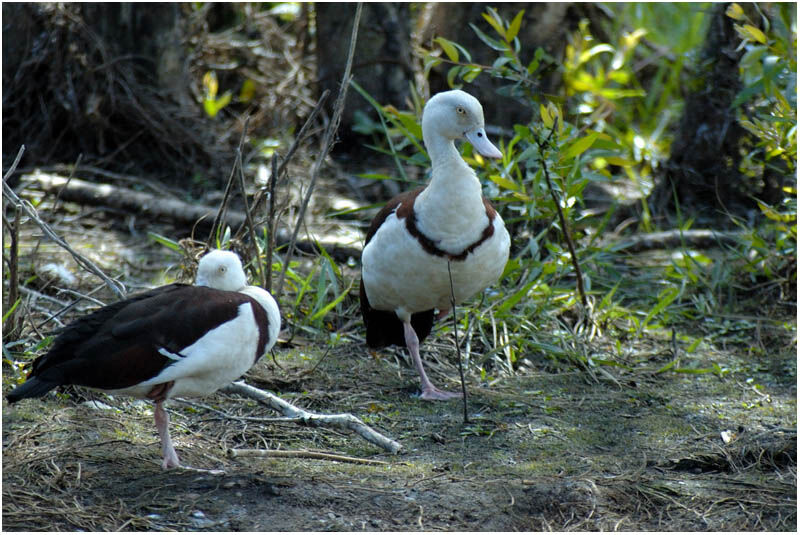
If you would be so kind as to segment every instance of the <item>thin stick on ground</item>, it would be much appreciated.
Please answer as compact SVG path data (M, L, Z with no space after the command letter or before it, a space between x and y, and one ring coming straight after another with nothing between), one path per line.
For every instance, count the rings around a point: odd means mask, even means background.
M273 450L251 449L229 449L227 453L229 457L233 458L242 457L259 457L282 458L301 458L318 459L331 461L373 465L387 465L391 464L385 461L320 452L297 450Z
M357 434L369 442L375 444L392 453L396 453L402 448L401 444L379 433L368 426L356 417L350 414L323 415L312 413L291 404L269 392L247 385L242 380L231 384L220 391L225 393L241 395L258 401L268 406L290 418L301 418L306 425L313 426L335 427L347 429Z
M309 186L298 214L297 220L293 231L285 257L282 270L278 280L275 294L278 299L281 294L285 276L294 248L299 230L316 183L319 172L326 157L333 145L334 140L340 121L350 83L350 77L362 8L362 4L358 3L354 18L347 60L338 97L334 106L333 117L324 134L322 145L322 149L313 166Z
M26 148L22 145L13 164L5 174L3 178L3 192L5 196L17 209L21 209L31 220L39 226L46 236L69 253L79 266L101 278L110 289L121 299L126 298L126 291L124 285L120 282L110 278L91 261L71 248L65 240L57 235L53 229L39 217L37 210L28 202L20 198L8 184L7 179L13 174Z

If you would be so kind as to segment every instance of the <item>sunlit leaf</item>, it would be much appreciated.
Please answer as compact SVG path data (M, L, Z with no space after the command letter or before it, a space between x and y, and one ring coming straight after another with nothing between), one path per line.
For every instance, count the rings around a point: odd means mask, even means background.
M540 115L543 123L548 129L552 128L554 120L547 106L543 102L540 106Z
M629 167L634 165L637 163L634 161L626 158L615 156L606 156L602 158L604 158L608 164L612 165L616 165L622 167Z
M595 46L590 49L585 51L579 56L578 63L580 64L584 63L596 55L603 52L614 53L615 49L611 45L607 44L600 44Z
M490 175L489 178L491 181L504 188L508 190L516 191L519 190L519 185L512 181L500 175Z
M624 47L629 49L635 47L643 36L647 34L647 30L640 28L631 33L627 33L623 35L622 42Z
M510 24L508 29L505 33L505 37L508 42L512 42L519 32L522 20L524 14L524 10L520 10Z
M590 148L597 138L599 133L594 132L586 136L577 140L561 155L562 159L567 160L571 159L581 154Z
M239 97L239 101L246 103L250 101L254 97L256 88L254 80L248 78L243 82L242 87L240 91Z
M502 23L499 17L490 7L488 11L492 14L482 13L482 17L494 28L497 34L504 37L506 33L502 27Z
M634 89L624 89L609 88L605 89L601 89L599 92L600 95L606 98L613 100L624 98L638 97L642 97L646 96L646 92L644 90Z
M208 71L204 76L202 82L205 90L205 94L207 99L215 99L218 91L218 82L216 74L214 71Z
M433 41L439 44L449 59L453 62L459 62L459 55L458 51L452 42L448 40L443 37L438 37Z
M788 223L796 221L797 217L796 213L781 214L759 200L756 201L762 213L769 219L774 221L778 221L784 223Z
M731 3L726 10L726 15L731 18L735 20L744 20L745 18L743 10L738 3Z
M741 25L735 24L734 27L738 34L744 39L748 41L755 41L763 44L767 44L767 38L765 34L759 29L754 26L747 24Z

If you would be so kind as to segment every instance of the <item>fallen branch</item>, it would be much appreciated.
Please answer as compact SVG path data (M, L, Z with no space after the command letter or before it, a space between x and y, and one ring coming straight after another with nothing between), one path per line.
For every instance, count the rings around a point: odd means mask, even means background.
M39 172L24 176L23 180L50 194L61 192L61 199L86 204L108 207L144 216L151 216L148 220L159 217L193 226L199 220L206 219L208 226L212 224L217 208L198 204L191 204L179 200L137 191L127 188L105 184L98 184L74 178L68 183L65 177ZM232 227L245 223L245 215L237 211L227 211L222 220Z
M227 453L229 457L233 458L242 457L261 457L284 458L303 458L318 459L359 464L382 465L388 465L389 463L384 461L319 452L296 450L273 450L251 449L229 449Z
M94 263L70 247L68 243L62 238L56 234L54 230L38 216L37 210L27 201L19 198L12 188L8 185L7 180L13 173L19 162L24 151L24 145L20 150L14 162L3 178L3 191L4 195L17 209L21 209L33 222L37 224L47 237L64 249L71 255L78 265L101 278L105 283L120 299L124 299L126 295L125 288L123 284L106 276ZM65 185L68 180L64 180Z
M647 250L654 250L659 249L668 250L686 247L705 249L722 246L737 246L745 236L743 233L702 229L695 229L683 230L677 229L667 231L633 235L621 239L614 244L608 245L612 251L617 252L635 253Z
M232 394L238 394L258 401L268 406L290 418L300 418L307 425L311 426L336 427L346 429L356 433L369 442L377 445L392 453L396 453L403 447L399 443L380 434L365 424L361 420L350 414L322 415L309 412L295 406L269 392L248 385L241 381L237 381L222 389L221 392Z
M33 174L23 176L22 181L29 184L46 193L55 195L61 192L60 199L83 204L111 208L147 217L149 222L158 218L193 227L201 219L201 227L211 226L218 207L194 204L108 184L97 184L74 178L67 183L67 179L61 176L38 172ZM360 248L341 245L335 242L320 242L326 251L337 261L347 261L349 257L360 258ZM228 209L222 220L232 228L236 228L246 223L246 215L242 212ZM299 240L296 245L297 250L313 254L317 253L317 244L309 240ZM288 230L280 229L276 233L276 241L278 245L286 245L290 236ZM256 223L256 231L262 227Z

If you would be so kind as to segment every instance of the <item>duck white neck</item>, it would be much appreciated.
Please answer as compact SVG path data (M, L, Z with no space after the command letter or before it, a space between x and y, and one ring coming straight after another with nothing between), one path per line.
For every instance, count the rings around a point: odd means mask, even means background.
M449 252L459 252L462 245L472 243L483 231L488 223L482 196L481 185L474 172L462 158L453 141L442 136L431 136L424 141L432 162L432 178L427 188L417 197L414 208L420 230L427 236L439 242L439 247Z

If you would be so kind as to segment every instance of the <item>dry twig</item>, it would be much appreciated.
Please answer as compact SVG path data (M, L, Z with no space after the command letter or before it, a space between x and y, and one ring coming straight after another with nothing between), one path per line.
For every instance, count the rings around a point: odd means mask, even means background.
M24 151L24 147L22 145L14 162L3 178L3 190L4 194L16 208L23 210L29 218L40 227L46 236L70 253L78 265L101 278L106 284L120 299L124 299L126 295L125 288L123 284L106 276L95 264L88 259L71 248L63 238L59 237L51 227L40 218L35 208L28 202L20 198L7 183L7 178L11 176L16 168L21 158Z
M282 270L279 277L275 295L280 297L286 272L293 252L300 226L301 226L322 165L332 146L340 121L350 83L350 77L362 8L363 4L359 3L354 17L349 50L345 69L342 80L340 91L334 106L333 117L324 134L321 151L313 166L309 185L298 215L295 227L290 240Z
M359 464L382 465L389 465L390 463L384 461L319 452L298 450L273 450L251 449L229 449L228 454L230 458L243 457L262 457L285 458L307 458Z
M309 426L327 426L348 429L356 433L366 440L383 448L392 453L396 453L403 447L399 443L375 431L353 415L349 414L323 415L312 413L291 404L269 392L247 385L242 380L231 384L220 391L230 394L238 394L258 401L267 405L290 418L300 418Z

